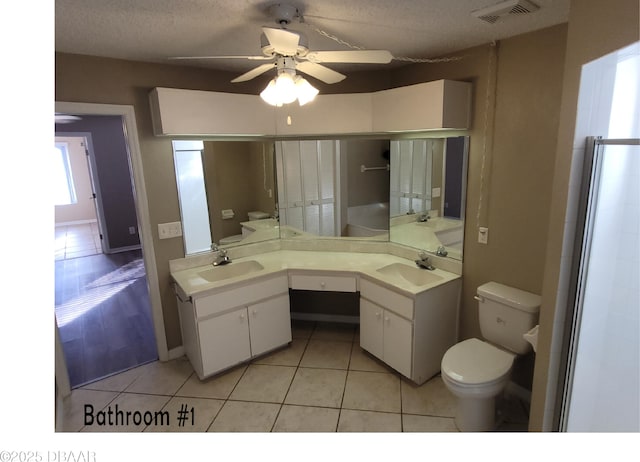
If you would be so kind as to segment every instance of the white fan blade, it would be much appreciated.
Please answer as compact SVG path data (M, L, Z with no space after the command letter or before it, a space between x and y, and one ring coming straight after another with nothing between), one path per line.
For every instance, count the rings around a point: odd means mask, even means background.
M263 64L237 77L231 81L233 83L244 82L252 79L266 72L275 67L275 63L271 63L267 64Z
M354 50L350 51L321 51L309 52L304 58L315 63L389 63L393 58L392 54L386 50Z
M346 78L346 76L333 70L319 64L308 61L303 62L296 64L296 69L329 84L340 82Z
M180 60L201 59L236 59L259 60L270 60L274 57L260 56L256 56L234 55L228 56L192 56L176 57L172 57L166 58L172 60Z
M277 53L287 56L294 56L297 52L300 37L297 33L283 29L272 28L268 27L262 27L263 30L269 42L274 48Z

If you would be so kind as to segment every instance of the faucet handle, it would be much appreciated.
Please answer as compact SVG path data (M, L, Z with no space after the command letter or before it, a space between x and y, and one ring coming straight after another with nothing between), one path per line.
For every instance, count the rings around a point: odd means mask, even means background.
M429 256L426 251L422 250L423 251L420 251L418 255L420 259L424 261L428 261L429 260Z

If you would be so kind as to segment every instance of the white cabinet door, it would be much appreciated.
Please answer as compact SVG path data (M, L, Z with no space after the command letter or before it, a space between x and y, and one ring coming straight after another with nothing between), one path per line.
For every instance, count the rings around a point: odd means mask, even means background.
M386 309L383 314L384 333L383 346L383 359L390 366L402 374L407 377L411 377L412 347L412 323L394 314Z
M251 355L255 356L291 342L291 328L289 298L288 294L284 294L275 298L249 306L248 308L251 344Z
M384 360L383 353L383 316L384 310L379 306L361 297L360 302L360 346L367 351L382 360Z
M203 375L207 376L251 358L248 320L246 307L199 322L198 329L202 357Z

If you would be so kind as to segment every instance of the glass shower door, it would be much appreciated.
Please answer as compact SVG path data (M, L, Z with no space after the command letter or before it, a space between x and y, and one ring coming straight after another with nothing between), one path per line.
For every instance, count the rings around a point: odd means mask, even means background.
M565 431L628 432L640 431L640 176L640 140L614 140L590 139L592 148L586 159L584 232L575 268L576 282L574 312L560 429Z

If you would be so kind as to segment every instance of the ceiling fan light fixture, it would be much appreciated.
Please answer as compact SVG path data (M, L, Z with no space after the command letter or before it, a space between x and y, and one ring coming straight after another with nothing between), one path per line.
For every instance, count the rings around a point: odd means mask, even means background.
M287 71L282 71L276 78L272 79L260 94L260 97L267 103L273 106L281 107L285 104L289 104L293 102L297 99L301 107L302 106L312 101L320 91L314 87L305 79L298 75Z
M314 87L305 79L298 75L296 82L296 89L297 97L300 107L314 100L319 92L319 90Z

